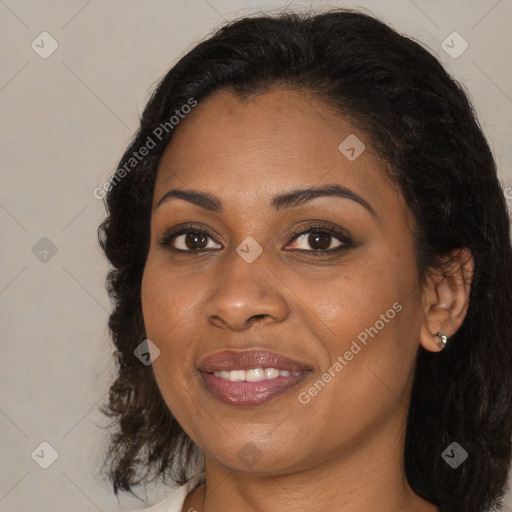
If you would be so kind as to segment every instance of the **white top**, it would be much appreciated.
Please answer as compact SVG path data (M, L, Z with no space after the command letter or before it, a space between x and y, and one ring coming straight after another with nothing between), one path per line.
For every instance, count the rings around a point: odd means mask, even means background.
M159 503L140 511L141 512L182 512L183 505L187 496L193 489L201 484L205 481L205 472L202 472L195 475L183 485L175 490L165 499Z

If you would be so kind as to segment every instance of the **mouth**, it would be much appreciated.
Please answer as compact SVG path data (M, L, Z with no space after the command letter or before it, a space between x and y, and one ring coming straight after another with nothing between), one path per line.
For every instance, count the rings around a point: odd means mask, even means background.
M225 350L206 357L197 365L207 391L220 401L233 406L254 406L263 404L291 390L308 377L312 370L308 365L273 352L262 350L236 351Z

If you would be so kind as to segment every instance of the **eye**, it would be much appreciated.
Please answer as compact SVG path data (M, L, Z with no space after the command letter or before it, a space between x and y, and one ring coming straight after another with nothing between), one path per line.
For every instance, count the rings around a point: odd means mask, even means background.
M346 232L340 229L336 229L331 226L319 225L311 225L301 230L288 233L288 237L293 237L292 241L286 246L288 251L292 243L291 249L295 252L309 253L315 256L328 255L346 250L353 246L352 240ZM181 225L167 231L159 242L161 246L174 253L196 253L213 251L222 249L222 245L215 241L215 237L207 228L191 225Z
M302 252L308 252L317 255L325 255L335 253L347 249L352 246L352 242L349 236L342 231L329 226L310 226L305 230L293 233L295 237L292 243L296 246L291 248Z
M330 234L325 232L319 231L310 231L309 234L305 233L298 236L295 243L298 244L298 248L302 250L307 250L307 245L316 251L321 250L330 250L334 248L343 245L339 240L337 245L332 246L335 241L334 237ZM302 247L299 245L302 244Z
M208 241L210 237L206 233L198 231L192 231L182 234L174 238L175 248L179 250L191 250L206 249L217 248L211 246Z
M203 227L185 226L180 226L166 232L163 237L159 242L159 244L173 252L199 252L203 250L216 250L223 247L214 242L212 234Z

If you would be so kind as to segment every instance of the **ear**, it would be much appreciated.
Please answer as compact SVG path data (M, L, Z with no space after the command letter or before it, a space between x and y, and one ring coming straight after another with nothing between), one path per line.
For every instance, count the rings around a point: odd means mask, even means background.
M426 277L422 292L424 320L420 332L420 344L428 351L437 352L443 349L438 346L439 339L436 334L441 333L448 337L453 336L463 323L469 304L470 289L474 270L474 260L468 248L454 250L444 261L443 272L437 269L432 269Z

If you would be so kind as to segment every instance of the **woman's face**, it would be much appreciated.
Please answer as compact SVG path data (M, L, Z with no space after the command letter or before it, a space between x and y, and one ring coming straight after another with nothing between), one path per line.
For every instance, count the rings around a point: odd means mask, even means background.
M239 471L285 473L325 463L367 446L391 446L402 435L423 317L422 302L408 211L401 195L385 175L366 135L305 93L276 88L244 100L223 90L202 101L177 127L158 169L151 223L151 242L142 282L142 304L147 337L161 350L152 365L161 393L173 415L210 460ZM172 228L192 223L184 232L164 238ZM331 192L294 195L298 190L323 188ZM193 196L166 195L176 189L197 193Z

